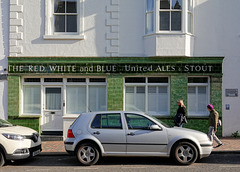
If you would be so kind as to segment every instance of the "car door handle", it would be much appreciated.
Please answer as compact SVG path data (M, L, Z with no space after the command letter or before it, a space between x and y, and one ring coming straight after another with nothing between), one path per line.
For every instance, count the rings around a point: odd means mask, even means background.
M136 135L132 132L131 132L126 135L132 136Z
M92 133L98 135L101 133L98 131L94 132Z

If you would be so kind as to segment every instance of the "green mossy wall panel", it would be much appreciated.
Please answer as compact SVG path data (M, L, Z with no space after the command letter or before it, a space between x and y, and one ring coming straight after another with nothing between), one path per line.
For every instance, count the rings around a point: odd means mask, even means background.
M33 129L39 132L39 118L19 118L9 117L8 121L13 124L16 125L28 127Z
M194 119L188 118L188 122L187 124L183 124L183 127L186 128L192 129L203 132L204 133L208 134L208 127L209 129L208 123L208 119ZM171 119L159 119L162 121L167 124L171 126L174 126L173 119L173 118ZM218 136L222 136L222 127L218 127L218 129L216 135Z
M20 101L20 76L9 76L8 79L8 116L19 116L20 104L19 99Z
M123 102L124 92L123 94L124 86L124 80L122 76L110 75L112 76L109 76L107 81L108 97L107 95L108 99L107 101L108 106L107 106L109 111L112 110L123 110Z
M173 75L172 77L171 75L171 80L170 97L170 112L171 116L175 116L178 108L177 104L177 100L182 99L183 99L184 104L187 106L187 88L188 80L187 75Z
M213 104L214 107L219 113L220 118L222 115L222 76L211 76L211 81L210 85L211 89L210 94L210 103Z

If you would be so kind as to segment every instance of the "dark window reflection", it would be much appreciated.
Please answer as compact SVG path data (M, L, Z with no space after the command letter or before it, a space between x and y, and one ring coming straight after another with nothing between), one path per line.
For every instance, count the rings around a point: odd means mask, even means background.
M55 18L55 24L54 22L55 28L55 32L65 32L65 16L63 15L56 15Z
M169 27L170 23L170 12L160 12L160 30L170 30L170 25Z
M57 13L65 13L65 0L55 0L54 7L54 12Z
M182 0L172 0L172 9L182 9Z
M76 9L77 5L77 2L75 1L71 1L69 2L68 0L67 5L67 13L77 13L77 7Z
M175 12L171 12L171 30L176 31L180 31L181 29L181 12L179 11Z
M160 3L160 9L170 9L170 0L161 0Z
M67 32L77 32L77 16L75 15L68 15L67 18Z

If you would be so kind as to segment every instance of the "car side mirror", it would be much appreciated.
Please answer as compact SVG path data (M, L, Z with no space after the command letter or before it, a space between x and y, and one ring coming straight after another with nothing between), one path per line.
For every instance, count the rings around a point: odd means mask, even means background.
M161 130L161 128L157 125L151 125L150 128L150 130Z

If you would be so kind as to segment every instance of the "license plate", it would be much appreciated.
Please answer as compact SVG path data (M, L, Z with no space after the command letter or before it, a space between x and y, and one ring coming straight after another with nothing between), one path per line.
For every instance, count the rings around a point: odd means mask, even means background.
M35 151L33 152L33 156L35 156L39 154L40 152L40 150Z

